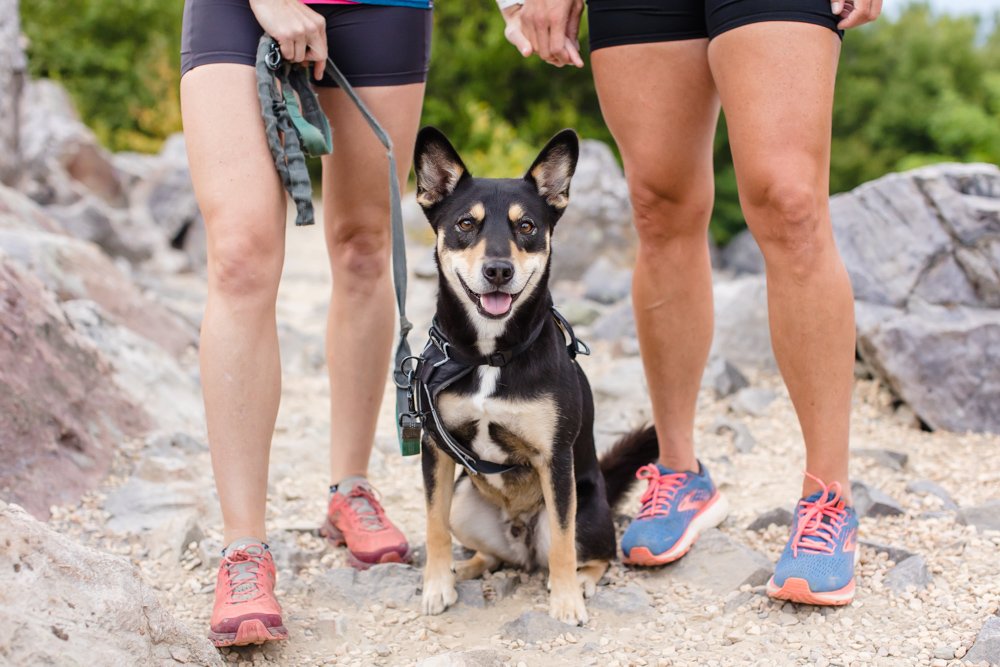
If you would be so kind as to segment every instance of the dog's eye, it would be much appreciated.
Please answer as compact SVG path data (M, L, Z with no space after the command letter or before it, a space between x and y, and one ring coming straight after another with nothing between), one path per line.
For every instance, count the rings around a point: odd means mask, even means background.
M456 229L461 232L469 232L473 230L475 226L473 220L469 217L463 217L458 221L456 225Z
M518 231L522 234L526 235L530 235L534 233L536 229L534 222L529 219L525 218L519 222L518 227Z

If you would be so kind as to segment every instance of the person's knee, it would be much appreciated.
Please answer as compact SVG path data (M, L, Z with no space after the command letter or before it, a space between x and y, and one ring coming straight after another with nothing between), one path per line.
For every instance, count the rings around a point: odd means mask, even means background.
M265 305L275 300L283 263L283 238L280 223L275 222L276 229L267 234L247 229L248 225L226 225L231 232L213 239L210 244L208 267L209 288L214 295L224 299L256 302Z
M661 185L639 182L631 186L631 198L634 224L642 251L667 252L673 249L687 250L694 246L707 246L706 237L713 201L713 191L710 184L688 187L680 187L673 185Z
M331 261L337 277L357 285L370 285L376 283L387 275L390 267L390 255L391 233L389 227L389 216L387 210L369 215L360 214L356 217L336 220L333 225L330 242Z
M820 268L821 264L818 260L824 252L828 251L832 241L828 226L827 198L825 193L794 177L775 181L745 196L747 222L764 256L769 273L782 272L803 280Z

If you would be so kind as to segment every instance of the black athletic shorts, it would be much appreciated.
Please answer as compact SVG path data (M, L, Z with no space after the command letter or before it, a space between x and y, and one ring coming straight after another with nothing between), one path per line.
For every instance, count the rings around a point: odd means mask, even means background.
M325 17L329 55L353 86L387 86L426 82L429 64L432 17L431 9L364 4L316 4L309 7ZM215 63L255 64L258 41L263 31L253 15L247 0L186 0L183 15L181 55L181 74L201 65ZM327 74L316 86L337 86Z
M588 6L590 47L592 51L601 48L621 45L705 38L713 38L724 32L747 24L772 21L804 22L827 27L842 37L843 33L836 28L841 18L832 14L830 0L589 0Z

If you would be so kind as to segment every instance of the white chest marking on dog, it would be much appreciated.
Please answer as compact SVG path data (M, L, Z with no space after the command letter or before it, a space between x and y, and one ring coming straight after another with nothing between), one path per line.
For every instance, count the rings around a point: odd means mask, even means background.
M481 411L485 411L485 400L491 396L495 391L500 372L500 368L488 366L481 366L478 368L479 382L479 392L473 397L473 402L477 410Z
M546 459L550 454L558 419L557 407L552 397L547 395L528 400L512 400L489 396L495 391L499 370L487 366L479 372L486 371L491 379L488 393L484 393L488 380L481 374L480 391L474 395L459 396L444 391L439 400L439 410L446 426L453 428L473 420L478 422L477 431L471 443L474 451L483 459L496 462L507 461L507 453L491 439L488 425L495 422L515 434L536 449L541 458ZM504 489L501 475L485 475L484 479L497 488Z

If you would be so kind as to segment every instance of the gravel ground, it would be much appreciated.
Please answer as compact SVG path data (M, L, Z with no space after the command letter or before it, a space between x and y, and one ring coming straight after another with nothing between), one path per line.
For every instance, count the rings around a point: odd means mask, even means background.
M852 476L884 492L899 504L902 515L862 518L861 540L908 551L925 559L930 583L893 592L887 582L895 563L877 548L862 546L856 602L844 609L823 609L773 601L764 596L762 579L786 542L788 527L773 525L759 532L746 529L758 515L778 507L791 509L798 495L804 455L792 407L777 377L751 376L751 388L773 391L774 399L756 416L732 412L733 398L717 400L709 389L702 392L697 428L700 455L729 501L732 512L725 523L678 564L652 571L613 565L597 597L588 604L591 621L583 628L564 627L548 619L544 576L502 571L464 587L460 603L437 618L419 615L418 569L399 566L377 568L357 577L348 567L344 551L328 547L314 532L325 511L329 420L321 352L328 276L320 229L292 229L279 308L285 367L283 401L274 439L269 500L270 538L279 568L278 590L291 640L266 646L223 651L224 660L234 664L331 665L617 665L958 665L988 618L1000 610L1000 533L963 525L960 512L948 510L941 498L906 491L914 480L937 481L963 509L1000 498L1000 437L922 432L875 382L859 379L854 396L852 447L906 454L905 466L881 453L853 457ZM57 508L52 522L59 530L139 562L169 609L194 628L207 628L221 536L207 453L203 446L173 447L169 456L157 455L149 444L133 443L123 450L105 487L72 508ZM411 538L417 562L422 558L424 519L418 457L401 458L396 451L391 398L387 391L370 472L390 515ZM583 364L597 391L599 442L606 444L618 433L649 418L639 362L602 343ZM153 509L125 496L124 525L145 524L145 532L109 529L109 501L126 493L125 482L134 475L154 482L170 496ZM419 331L430 320L434 282L411 282L409 307ZM737 451L729 432L715 433L719 418L745 425L755 442L748 452ZM195 307L204 287L189 277L184 288ZM622 511L634 511L638 487Z

